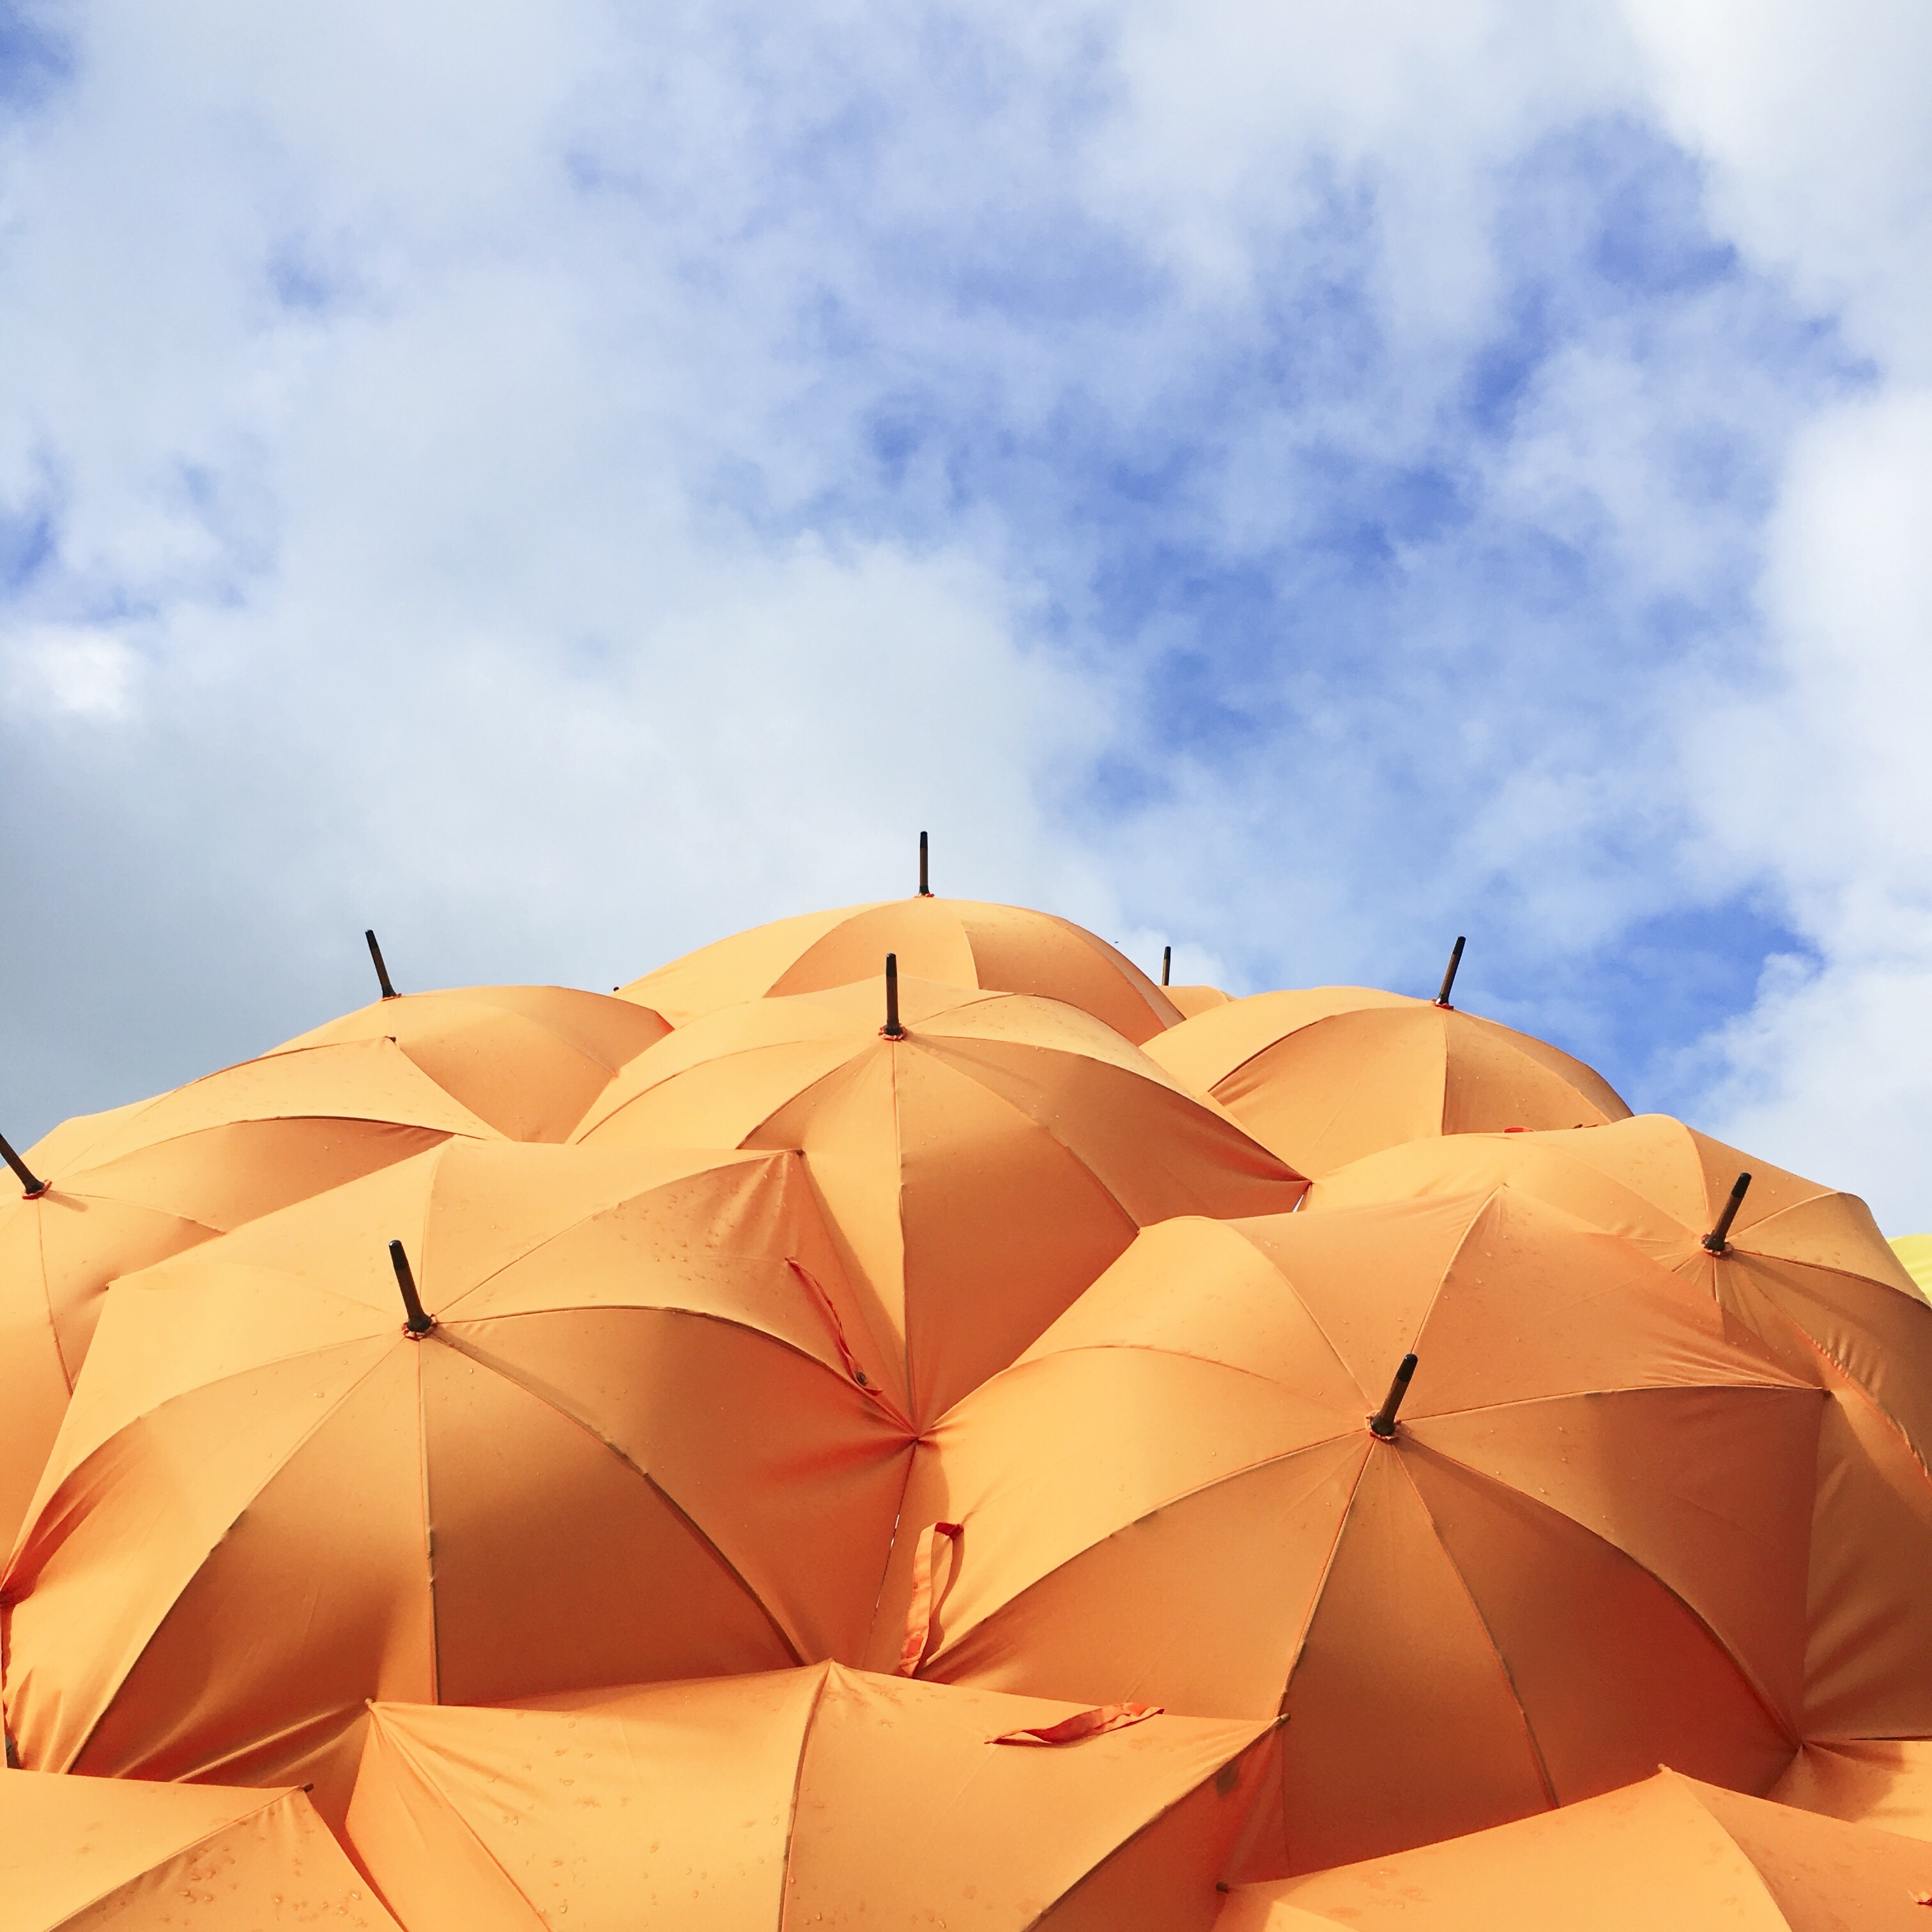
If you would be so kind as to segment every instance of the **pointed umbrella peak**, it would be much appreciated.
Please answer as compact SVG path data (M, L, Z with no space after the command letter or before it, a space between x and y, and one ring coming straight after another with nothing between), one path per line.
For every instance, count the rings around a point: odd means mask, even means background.
M0 1155L21 1184L24 1198L30 1200L40 1198L47 1192L50 1185L50 1180L36 1176L4 1136L0 1135Z
M884 972L886 1019L881 1030L882 1037L897 1040L907 1036L899 1015L897 955L893 952L886 954Z
M1378 1440L1393 1442L1397 1434L1397 1414L1416 1370L1418 1358L1414 1352L1406 1354L1395 1371L1387 1395L1380 1409L1366 1419L1368 1429Z
M1466 936L1459 935L1455 940L1438 992L1433 1003L1437 1006L1445 1009L1450 1007L1450 997L1466 944Z
M1748 1170L1738 1173L1724 1204L1711 1230L1703 1237L1702 1244L1706 1251L1714 1256L1722 1256L1730 1250L1729 1234L1753 1178Z
M933 896L929 886L928 854L928 839L927 832L922 830L920 833L919 844L919 898L927 898Z
M404 1245L399 1239L391 1239L388 1248L406 1312L405 1328L412 1338L419 1338L436 1324L423 1308Z
M365 929L365 938L378 977L381 997L385 1000L394 998L398 995L388 975L380 947L373 928Z

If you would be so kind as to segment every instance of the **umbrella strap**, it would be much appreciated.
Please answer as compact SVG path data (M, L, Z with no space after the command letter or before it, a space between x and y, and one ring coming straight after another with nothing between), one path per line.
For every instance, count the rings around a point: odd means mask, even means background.
M1076 1713L1053 1724L1023 1728L994 1736L988 1742L997 1744L1052 1746L1065 1744L1132 1726L1162 1713L1162 1707L1131 1702L1095 1707Z
M962 1525L951 1522L935 1522L921 1533L915 1552L911 1599L908 1605L905 1634L895 1674L910 1678L919 1670L931 1642L934 1612L957 1568L957 1547ZM934 1557L941 1538L945 1544L946 1568L944 1580L934 1582Z
M837 1307L822 1285L796 1259L788 1257L788 1264L801 1281L828 1325L842 1364L849 1377L880 1408L911 1433L911 1426L881 1390L867 1377L849 1345Z

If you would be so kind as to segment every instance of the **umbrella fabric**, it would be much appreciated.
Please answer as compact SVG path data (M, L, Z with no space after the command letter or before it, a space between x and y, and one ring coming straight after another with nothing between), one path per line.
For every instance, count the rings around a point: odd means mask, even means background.
M1228 1224L1184 1218L1151 1228L1036 1346L929 1431L917 1454L868 1660L911 1660L928 1678L1104 1703L1136 1699L1180 1711L1286 1716L1274 1812L1257 1823L1256 1870L1305 1870L1477 1828L1611 1787L1667 1759L1740 1788L1767 1789L1795 1749L1810 1484L1821 1395L1784 1370L1704 1297L1624 1242L1509 1190L1480 1196ZM1412 1349L1420 1359L1392 1442L1368 1430L1397 1364Z
M326 1811L340 1810L364 1700L373 1696L477 1702L592 1684L770 1668L861 1646L903 1484L906 1432L854 1379L837 1344L835 1272L795 1155L640 1153L455 1142L118 1283L4 1585L8 1721L26 1763L37 1768L243 1782L315 1779ZM402 1238L434 1329L410 1336L386 1244Z
M578 1136L585 1144L736 1145L802 1148L854 1282L866 1293L866 1323L895 1397L921 1427L1030 1344L1127 1244L1138 1226L1179 1213L1254 1214L1293 1205L1305 1184L1214 1107L1186 1094L1136 1049L1088 1014L1059 1002L900 979L903 1040L882 1036L883 993L876 963L872 980L827 993L757 1000L693 1022L634 1060L587 1115Z
M1204 984L1162 986L1162 990L1184 1018L1192 1018L1200 1013L1231 1003L1231 997L1218 988Z
M337 1844L302 1792L184 1786L10 1772L0 1773L0 1922L12 1932L107 1932L107 1928L174 1928L182 1932L254 1932L327 1923L346 1932L394 1932L394 1922Z
M1106 941L1070 921L1024 908L928 896L848 908L778 921L705 946L621 988L621 997L653 1007L674 1026L746 1000L821 992L856 981L876 979L886 953L896 952L902 973L965 988L1046 996L1081 1008L1138 1045L1177 1023L1181 1013L1166 992Z
M1660 1115L1647 1115L1585 1132L1465 1137L1387 1150L1324 1179L1310 1191L1309 1210L1509 1184L1627 1238L1704 1292L1754 1334L1794 1373L1820 1382L1830 1394L1822 1420L1813 1543L1804 1726L1808 1736L1932 1735L1932 1626L1922 1604L1932 1552L1932 1309L1914 1287L1861 1200L1777 1168ZM1721 1256L1702 1245L1741 1170L1753 1177Z
M1148 1054L1194 1091L1216 1098L1257 1138L1300 1171L1316 1175L1384 1148L1424 1138L1495 1129L1568 1127L1624 1118L1630 1110L1604 1079L1582 1063L1534 1037L1434 1002L1364 988L1341 986L1267 993L1212 1007L1147 1044Z
M1266 1724L1161 1716L1057 1746L1015 1748L995 1740L1028 1726L1045 1730L1075 1714L1066 1704L907 1683L830 1666L730 1680L590 1694L532 1710L375 1706L346 1828L357 1855L410 1932L622 1932L646 1923L657 1932L860 1924L875 1932L962 1924L994 1932L1042 1925L1103 1932L1184 1932L1210 1924L1219 1901L1214 1886L1253 1792Z
M1834 1738L1809 1739L1770 1796L1783 1803L1914 1838L1932 1840L1932 1738L1864 1739Z
M619 1068L670 1030L659 1015L633 1002L560 986L476 986L398 996L376 1002L290 1040L280 1052L345 1040L392 1039L416 1065L460 1103L511 1139L561 1143Z
M65 1123L27 1151L26 1162L49 1186L39 1197L23 1199L8 1176L0 1186L0 1543L12 1544L90 1344L109 1282L260 1216L438 1144L452 1134L494 1138L495 1130L427 1078L392 1042L375 1040L289 1052L244 1063L151 1100Z
M1932 1846L1880 1831L1819 1817L1664 1770L1642 1783L1542 1816L1392 1856L1235 1892L1219 1922L1218 1932L1298 1932L1327 1923L1360 1932L1922 1932L1932 1892Z
M1894 1238L1888 1244L1909 1276L1922 1294L1932 1294L1932 1235L1920 1234Z

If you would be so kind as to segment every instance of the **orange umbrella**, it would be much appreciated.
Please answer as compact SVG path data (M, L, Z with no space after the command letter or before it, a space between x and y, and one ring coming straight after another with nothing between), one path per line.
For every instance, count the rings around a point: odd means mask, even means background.
M1808 1735L1932 1735L1932 1630L1922 1609L1925 1580L1932 1567L1932 1312L1858 1199L1778 1169L1658 1114L1581 1132L1469 1137L1390 1149L1323 1180L1310 1194L1310 1209L1464 1191L1505 1181L1633 1241L1714 1299L1794 1372L1830 1391L1821 1427L1805 1707ZM1740 1201L1730 1204L1742 1173L1750 1176Z
M428 1078L392 1042L378 1040L284 1052L233 1066L152 1100L66 1122L27 1151L24 1162L43 1190L28 1198L0 1184L0 1543L12 1543L98 1321L107 1283L262 1214L436 1145L452 1134L494 1138L494 1130Z
M1614 1786L1666 1757L1730 1785L1766 1790L1795 1749L1811 1474L1821 1398L1728 1325L1716 1308L1627 1244L1509 1190L1478 1196L1228 1224L1184 1218L1153 1228L1020 1360L931 1430L917 1454L868 1660L948 1681L1102 1702L1136 1698L1196 1712L1286 1715L1277 1804L1256 1828L1263 1868L1304 1870L1471 1830Z
M481 1701L588 1684L767 1668L859 1648L874 1600L904 1477L905 1431L855 1382L838 1342L837 1277L795 1155L641 1153L454 1142L118 1283L4 1585L8 1724L28 1766L152 1778L323 1780L325 1808L339 1804L366 1697Z
M1809 1739L1770 1795L1781 1803L1921 1839L1932 1840L1932 1738L1868 1739Z
M1189 1096L1120 1036L1081 1010L1054 1001L894 978L897 1036L881 1028L886 992L878 979L826 993L753 1001L691 1022L634 1060L587 1114L578 1136L586 1144L740 1145L802 1148L855 1282L867 1290L866 1318L878 1356L892 1364L892 1390L920 1426L1018 1354L1126 1246L1138 1226L1178 1213L1249 1214L1292 1205L1304 1184L1213 1107Z
M483 986L391 996L289 1041L280 1052L344 1040L392 1040L416 1066L464 1106L512 1139L562 1142L620 1067L670 1030L659 1015L632 1001L556 986Z
M348 1932L394 1932L394 1922L341 1851L302 1792L199 1787L12 1772L0 1773L0 1919L11 1932L108 1932L108 1928L179 1928L182 1932L265 1932L265 1928L310 1927L325 1921Z
M654 1932L860 1924L878 1932L966 1924L991 1932L1048 1924L1064 1932L1179 1932L1210 1925L1219 1901L1214 1886L1251 1798L1258 1772L1246 1754L1272 1726L1131 1712L1084 1713L1066 1704L910 1684L828 1666L729 1680L594 1693L520 1710L376 1706L346 1827L358 1856L411 1932L611 1932L648 1923Z
M1624 1118L1630 1110L1604 1080L1582 1062L1532 1036L1438 1003L1364 988L1342 986L1267 993L1211 1007L1148 1043L1148 1054L1194 1091L1214 1096L1258 1139L1301 1172L1318 1174L1384 1147L1427 1137L1509 1127L1567 1127Z
M1885 1832L1820 1818L1664 1770L1641 1783L1552 1813L1390 1857L1236 1891L1218 1924L1218 1932L1312 1932L1320 1926L1345 1925L1360 1932L1922 1932L1932 1896L1932 1846Z
M1088 1012L1138 1045L1177 1023L1181 1014L1165 992L1115 949L1081 926L1049 914L998 904L923 896L801 916L754 928L683 956L621 988L621 997L652 1007L675 1026L746 1000L820 992L877 976L884 954L896 952L906 974L958 986L1046 996Z

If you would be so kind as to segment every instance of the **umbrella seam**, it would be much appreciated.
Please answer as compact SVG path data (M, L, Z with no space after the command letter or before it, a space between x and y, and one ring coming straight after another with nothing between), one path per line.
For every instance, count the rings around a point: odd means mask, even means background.
M806 1761L814 1731L828 1690L833 1665L829 1662L818 1666L819 1678L801 1733L794 1776L779 1870L779 1902L777 1932L786 1932L791 1905L791 1858Z
M1345 1430L1288 1450L1270 1454L1236 1468L1218 1473L1210 1479L1173 1492L1154 1502L1051 1565L955 1636L944 1639L926 1658L922 1669L937 1664L975 1630L982 1628L1046 1580L1147 1519L1234 1481L1346 1440L1348 1432ZM970 1522L970 1512L961 1520Z
M67 1926L82 1913L92 1910L117 1894L141 1882L166 1864L203 1846L219 1834L257 1817L296 1796L292 1786L271 1790L257 1804L175 1846L134 1874L64 1913L58 1924Z
M1801 1747L1804 1739L1780 1714L1774 1700L1757 1678L1756 1672L1708 1618L1663 1575L1622 1545L1555 1503L1545 1499L1532 1497L1514 1483L1491 1474L1439 1446L1430 1444L1431 1451L1486 1484L1492 1484L1521 1498L1534 1508L1542 1509L1572 1525L1580 1532L1616 1553L1649 1578L1683 1610L1706 1635L1714 1646L1728 1661L1777 1731L1796 1749ZM1806 1567L1808 1578L1809 1562L1808 1551ZM1437 1540L1442 1541L1438 1531ZM1449 1558L1454 1568L1455 1559ZM1422 1505L1427 1510L1426 1500Z
M1028 1922L1022 1932L1036 1932L1076 1891L1158 1826L1177 1809L1201 1792L1213 1777L1257 1747L1276 1728L1276 1720L1261 1721L1256 1735L1174 1796L1092 1864Z
M507 1271L549 1245L592 1223L598 1219L667 1187L707 1171L700 1168L689 1174L619 1195L591 1208L533 1239L528 1246L503 1258L447 1301L439 1304L440 1317L454 1319L453 1312L464 1300L479 1292ZM771 1150L734 1149L723 1151L760 1153ZM712 1250L712 1253L736 1254L736 1250ZM424 1270L426 1281L429 1270L426 1256ZM739 1164L748 1167L754 1163L748 1161Z
M737 1568L664 1486L623 1450L580 1418L572 1414L525 1380L514 1365L484 1358L479 1352L446 1334L445 1344L484 1371L500 1375L549 1412L559 1417L604 1448L644 1482L673 1513L695 1541L708 1551L770 1624L796 1664L806 1662L803 1654L773 1612Z
M492 1868L498 1871L512 1893L524 1904L540 1928L548 1925L542 1911L494 1852L463 1811L430 1774L427 1762L412 1748L406 1734L393 1727L378 1732L414 1772L420 1785L436 1801L440 1809L454 1821ZM370 1712L372 1727L380 1726L380 1720L372 1706Z
M1543 1747L1507 1658L1472 1587L1450 1549L1436 1517L1402 1456L1396 1457L1402 1478L1430 1525L1431 1533L1481 1630L1517 1713L1548 1803L1552 1809L1561 1804ZM1501 1486L1515 1491L1514 1484L1501 1484L1498 1479L1488 1478ZM1578 1525L1586 1534L1594 1536L1586 1526ZM1628 1560L1636 1564L1636 1559L1619 1550ZM1719 1645L1727 1657L1730 1654L1727 1646ZM1638 1565L1650 1574L1647 1566Z
M248 1497L200 1556L180 1589L176 1592L114 1684L69 1756L68 1768L80 1760L123 1690L164 1630L173 1621L185 1592L200 1575L211 1558L264 1491L280 1474L353 1394L388 1359L386 1349L346 1387L325 1412L317 1418L250 1491ZM191 1389L169 1400L170 1402L198 1392Z

